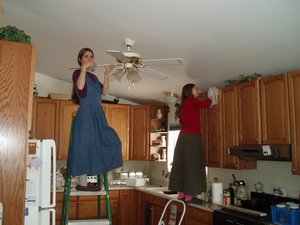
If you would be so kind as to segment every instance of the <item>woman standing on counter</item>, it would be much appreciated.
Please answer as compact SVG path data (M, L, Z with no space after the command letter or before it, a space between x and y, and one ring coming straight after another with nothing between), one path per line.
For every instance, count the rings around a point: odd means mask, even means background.
M79 53L77 60L81 68L74 71L73 76L74 87L73 100L79 102L80 106L75 117L72 139L71 151L69 155L69 161L71 168L72 175L77 176L87 174L98 174L110 171L123 165L121 149L121 142L117 134L113 128L109 127L101 104L102 98L102 94L107 95L109 90L109 86L108 79L109 73L113 70L114 66L112 65L105 67L104 78L103 85L92 72L96 65L94 61L94 54L92 50L88 48L82 48Z
M211 104L211 99L202 100L198 99L199 93L195 84L186 84L182 89L182 98L180 110L180 119L181 129L177 141L174 153L174 158L171 173L169 190L179 191L178 199L183 200L187 203L190 203L195 195L201 194L201 192L206 192L206 183L205 160L205 156L201 133L200 116L200 108L208 108Z

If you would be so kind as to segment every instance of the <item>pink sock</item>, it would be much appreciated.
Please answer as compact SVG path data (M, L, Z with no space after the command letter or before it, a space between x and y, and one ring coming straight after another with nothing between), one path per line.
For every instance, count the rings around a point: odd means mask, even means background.
M193 196L191 195L185 195L185 201L192 201Z
M178 198L181 199L183 199L185 197L185 193L183 192L179 192L178 194Z

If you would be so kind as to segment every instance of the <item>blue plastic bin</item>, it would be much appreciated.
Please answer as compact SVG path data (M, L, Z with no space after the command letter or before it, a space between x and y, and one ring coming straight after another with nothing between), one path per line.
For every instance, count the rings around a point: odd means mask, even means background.
M276 207L278 206L274 205L272 206L271 207L272 215L272 219L273 223L284 225L300 225L300 209L296 210L291 210L291 209Z

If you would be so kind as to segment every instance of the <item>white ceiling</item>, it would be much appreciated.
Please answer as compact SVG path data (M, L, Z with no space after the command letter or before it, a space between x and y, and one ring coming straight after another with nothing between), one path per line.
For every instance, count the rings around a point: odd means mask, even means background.
M2 25L14 25L23 30L32 37L32 42L37 48L37 58L36 71L46 75L70 82L72 73L68 68L76 65L77 52L83 47L89 47L94 50L96 63L109 63L114 62L113 58L104 51L108 49L125 50L124 39L129 37L137 41L132 51L140 53L143 58L160 58L181 57L185 59L185 65L151 66L159 71L169 74L169 79L161 80L144 75L142 80L129 90L127 81L123 78L121 83L115 80L110 83L110 94L126 99L134 99L138 102L164 101L163 91L173 90L179 94L183 85L190 82L195 83L203 90L211 86L224 87L224 80L231 79L238 79L238 75L242 73L248 75L256 72L267 76L293 70L300 69L300 0L190 0L186 1L172 0L153 0L149 1L137 0L11 0L5 0L1 3L4 8L4 16ZM102 69L98 69L97 74L101 78Z

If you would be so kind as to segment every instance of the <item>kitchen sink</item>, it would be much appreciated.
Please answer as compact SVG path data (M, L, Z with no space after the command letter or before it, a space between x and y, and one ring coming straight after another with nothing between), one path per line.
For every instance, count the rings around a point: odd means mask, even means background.
M148 187L145 189L149 190L154 191L167 191L168 189L168 187Z

